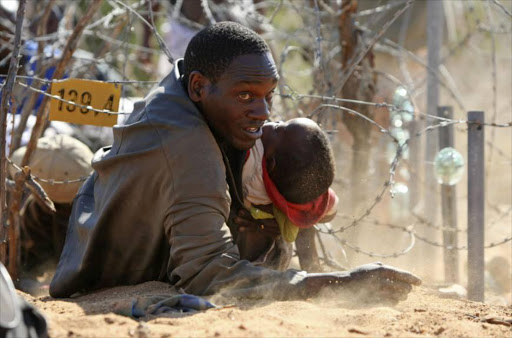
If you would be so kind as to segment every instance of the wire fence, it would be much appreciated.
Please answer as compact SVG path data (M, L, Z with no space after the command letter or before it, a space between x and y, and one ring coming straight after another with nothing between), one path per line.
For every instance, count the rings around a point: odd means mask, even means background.
M27 131L30 116L36 115L42 126L33 126L34 140L43 134L47 119L46 106L51 99L99 114L128 115L132 112L121 105L119 111L99 109L49 93L51 85L65 78L95 79L123 86L123 98L144 96L170 68L172 61L182 56L184 45L176 38L181 34L185 37L216 21L233 20L253 28L267 40L278 65L281 78L274 105L272 119L286 119L302 115L314 119L329 133L337 160L338 171L334 186L343 203L331 229L318 227L319 232L332 236L339 245L362 255L381 258L394 258L409 254L420 241L430 246L455 250L467 250L467 245L448 245L430 238L447 230L466 235L467 229L459 224L457 228L439 225L440 215L425 214L425 194L439 194L439 188L426 184L426 175L432 175L434 159L425 159L425 141L428 135L455 125L457 148L464 154L468 153L464 139L468 129L467 110L484 102L487 119L479 125L491 131L486 136L487 216L492 215L485 228L492 240L486 246L487 250L511 242L510 226L511 210L511 148L503 140L510 140L512 121L512 104L509 93L511 65L510 42L512 31L510 1L489 0L476 2L456 1L445 2L445 33L439 69L431 69L426 59L424 29L426 1L359 1L359 8L353 8L356 1L294 0L256 1L234 0L218 1L203 0L197 1L202 19L193 21L184 14L185 1L132 1L110 0L101 1L85 23L84 16L90 12L91 1L48 1L29 2L22 29L15 31L16 13L3 10L0 23L0 89L8 102L2 114L5 122L7 113L20 115L20 119L2 130L2 140L9 140L6 151L7 165L22 170L8 158L22 144L20 134ZM344 237L348 229L379 227L382 231L403 232L407 239L402 248L389 253L363 249L364 239ZM455 105L455 118L450 119L426 113L427 72L433 73L441 91L442 105ZM36 181L54 184L66 184L84 181L84 176L63 181L33 175ZM467 85L464 72L457 67L469 67L475 54L480 68L471 69L473 84ZM12 89L8 87L8 67L14 59L20 63L12 81ZM463 187L456 200L463 206L466 198ZM69 63L58 64L67 51L71 51ZM63 74L55 79L56 68L63 67ZM1 242L8 243L7 232L3 231ZM1 223L7 228L6 208ZM474 96L482 96L487 99L478 101ZM84 26L77 32L78 21Z

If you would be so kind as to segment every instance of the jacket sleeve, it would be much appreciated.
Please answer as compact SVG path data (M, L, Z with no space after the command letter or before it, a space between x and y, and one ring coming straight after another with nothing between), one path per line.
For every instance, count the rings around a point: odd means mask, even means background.
M234 295L246 297L255 297L276 296L271 294L277 284L281 285L279 293L284 294L287 288L296 293L305 273L291 270L282 272L254 266L249 261L241 260L237 246L233 243L232 236L226 223L229 215L230 199L222 155L213 137L205 127L199 127L178 139L166 153L169 160L169 172L172 177L173 186L170 192L171 203L166 215L165 224L165 232L170 245L170 256L168 264L168 275L170 282L178 288L183 288L186 292L199 295L210 294L221 291ZM186 153L180 154L185 149Z

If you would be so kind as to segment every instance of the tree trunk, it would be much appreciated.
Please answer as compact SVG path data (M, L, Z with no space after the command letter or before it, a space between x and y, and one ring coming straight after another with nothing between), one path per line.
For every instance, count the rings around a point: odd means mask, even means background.
M351 184L352 208L353 212L361 212L367 197L367 179L370 158L372 125L360 117L344 112L342 119L353 139L352 153ZM358 59L358 55L365 49L364 43L361 37L361 33L354 25L353 15L357 12L357 0L353 0L343 3L342 11L338 23L339 39L342 49L341 58L343 71L350 69L354 60ZM340 96L344 98L370 102L374 99L376 84L376 77L373 71L374 67L373 53L371 49L362 59L340 90ZM344 103L345 107L356 111L372 119L374 118L374 110L372 106L353 103Z

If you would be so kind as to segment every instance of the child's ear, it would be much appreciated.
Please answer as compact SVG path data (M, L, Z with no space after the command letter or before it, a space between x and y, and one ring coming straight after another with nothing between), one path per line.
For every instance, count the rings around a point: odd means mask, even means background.
M276 166L276 161L274 156L271 156L266 158L266 163L267 171L269 174L274 171L274 170Z

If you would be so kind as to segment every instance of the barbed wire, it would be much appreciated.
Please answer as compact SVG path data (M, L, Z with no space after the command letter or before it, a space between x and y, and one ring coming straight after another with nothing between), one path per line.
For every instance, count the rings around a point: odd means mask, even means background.
M454 228L437 225L432 224L432 222L426 219L417 213L413 210L409 210L410 214L413 215L420 224L424 225L429 228L439 231L451 232L462 233L467 233L467 229Z
M408 227L406 227L389 223L381 222L375 219L371 220L366 219L362 222L378 226L382 226L390 228L395 230L399 230L410 234L414 236L415 238L432 246L441 248L445 248L449 250L466 250L469 248L466 246L455 246L445 245L429 239L419 234L413 230L414 224ZM339 240L345 242L342 244L346 245L352 249L354 249L354 245L351 245L345 240L340 239L336 236L337 232L336 230L328 230L326 231L317 226L317 230L322 233L334 236ZM512 240L512 236L508 236L501 240L496 241L488 244L484 246L485 249L489 249L506 243ZM382 256L377 256L373 253L365 252L361 250L357 252L373 257L380 257ZM339 217L349 219L349 217L340 215ZM412 248L407 247L407 253ZM405 250L400 252L406 254ZM361 248L355 246L358 250ZM390 257L396 257L394 256L387 256Z
M407 2L401 9L394 13L393 17L384 24L381 29L378 33L374 35L372 39L366 43L366 46L352 62L350 66L346 72L344 72L343 77L340 82L336 91L337 93L344 86L349 78L352 74L355 69L360 63L370 50L377 42L391 25L395 21L411 6L414 0L408 0Z
M499 148L499 146L489 140L484 140L486 148L493 149L493 151L497 154L499 154L502 158L507 160L508 162L512 162L512 156L507 154L506 153L506 152ZM467 130L466 128L460 127L461 128L456 128L456 131L460 133L466 134ZM501 124L501 126L506 127L510 126L510 122L509 124Z
M512 17L512 13L507 10L498 0L492 0L493 3L498 7L507 15L510 17Z
M448 227L437 225L432 224L432 222L426 219L417 213L413 210L409 210L410 214L414 216L416 220L427 227L434 229L438 231L454 232L461 233L467 233L467 229L463 229ZM510 208L504 212L502 212L491 221L485 225L485 229L489 229L499 223L504 218L512 213L512 207L508 207Z
M53 185L62 185L85 182L84 181L90 176L82 176L78 178L74 179L59 180L51 179L47 179L39 177L31 173L31 175L35 180ZM8 163L16 169L16 171L21 172L23 168L21 168L8 157L6 158L8 162Z
M344 239L339 237L336 232L329 228L327 231L318 226L315 226L316 230L321 233L332 236L341 246L345 246L349 248L358 253L366 255L370 257L387 258L396 258L403 255L407 254L415 245L415 240L416 236L412 231L405 229L399 229L409 234L410 238L409 244L403 249L389 254L384 254L367 251L355 245ZM375 225L380 225L379 223Z
M161 52L157 49L147 47L136 44L130 43L129 42L112 38L107 35L95 31L93 32L88 31L84 31L84 35L87 35L97 37L103 40L118 45L116 46L121 46L125 45L136 50L137 51L142 51L148 53L155 54L155 55L160 53Z
M404 147L407 147L411 139L410 137L401 144L398 145L396 154L391 164L390 171L390 177L384 184L384 188L379 192L369 208L353 221L350 224L331 231L334 234L345 231L356 226L367 217L369 216L377 204L381 201L384 194L388 187L393 186L396 168L402 155ZM450 120L442 118L444 120L440 123L435 125L431 125L414 134L413 137L418 137L427 132L454 124L459 123L466 123L469 121L457 120ZM378 130L390 136L399 144L398 140L391 135L388 130L376 123L372 123L381 129ZM427 239L415 234L417 238L424 241L428 241ZM390 193L393 198L394 193L391 188ZM359 113L355 112L358 117L362 115ZM347 111L351 111L350 109L343 107Z
M424 113L416 112L427 118L442 121L437 124L430 125L416 133L397 147L397 151L391 164L389 180L384 183L384 187L377 195L370 207L357 218L348 225L333 231L334 234L345 231L358 225L365 217L369 216L374 208L382 199L384 193L388 187L394 185L394 179L395 171L404 149L414 137L418 138L423 134L430 131L455 124L462 124L475 123L479 125L506 127L510 127L510 123L504 124L470 122L466 120L458 120L445 118ZM299 100L306 97L316 98L318 99L334 101L355 103L372 105L378 107L384 107L393 110L400 110L395 105L383 102L379 103L345 99L333 97L327 97L319 95L302 95L295 92L288 94L281 95L281 97L295 100ZM329 104L322 104L316 107L308 117L312 118L321 107L328 107L343 110L355 115L367 121L376 127L381 132L391 137L395 143L399 144L399 141L391 134L389 130L383 127L374 121L368 118L360 113L345 107ZM353 249L358 246L349 245Z
M124 7L139 18L146 26L150 28L157 40L161 51L165 53L170 63L173 63L173 59L170 52L168 47L163 39L154 25L154 22L150 23L141 15L131 7L119 0L113 0L118 4ZM151 1L149 1L149 11L152 13L151 5ZM152 14L150 15L152 22Z
M390 229L405 231L410 237L409 247L392 254L380 254L366 251L342 238L338 238L337 234L365 222L371 222L375 225L386 226L382 223L377 224L368 217L383 198L388 188L392 197L396 172L399 164L409 165L403 157L406 150L410 150L409 144L417 140L427 132L452 125L456 125L456 130L466 132L468 121L464 119L446 119L424 113L415 107L413 113L388 102L375 102L349 99L328 95L320 95L313 92L300 93L291 88L289 82L285 82L277 95L285 102L293 102L298 109L299 101L320 100L324 102L305 112L309 117L313 117L321 110L325 109L349 113L365 120L382 133L388 136L393 144L397 145L393 158L389 164L389 178L377 188L377 194L366 209L348 225L335 230L332 234L338 242L359 253L374 257L394 257L408 253L417 239L424 242L428 240L410 229L393 225ZM146 52L156 56L163 52L171 60L165 43L155 24L154 18L159 15L163 17L167 13L154 13L150 1L140 1L128 4L119 0L113 0L108 3L113 7L109 13L88 24L83 34L90 38L95 38L119 47L123 46L124 51L116 51L128 58L128 52ZM270 28L275 40L282 40L286 42L281 54L281 66L287 59L291 51L299 51L302 57L318 61L320 68L330 62L335 65L335 55L340 51L331 45L327 35L323 38L322 29L327 17L335 17L341 14L334 4L329 4L321 0L315 0L312 6L305 5L302 9L296 4L282 0L271 3L257 4L257 8L269 8L273 11L265 16L256 11L249 14L257 21L272 24L281 10L291 8L304 17L308 16L313 19L315 29L306 26L297 28L295 32L289 32L275 25ZM364 105L387 109L388 113L412 113L416 120L427 121L428 125L405 140L398 140L387 127L355 110L343 107L345 103ZM357 27L373 37L352 63L350 68L339 83L333 83L335 87L343 84L353 67L358 67L358 61L371 47L386 48L407 60L411 60L428 70L428 67L423 59L400 44L395 43L383 36L385 28L377 32L359 23ZM110 36L106 32L117 24L120 19L126 16L127 12L152 31L158 44L158 48L147 47L130 41L131 24L127 26L126 32L121 39ZM103 113L111 115L126 115L131 113L97 109L62 98L18 80L35 81L46 84L62 81L58 79L45 79L39 76L30 76L18 75L16 84L31 92L50 97L64 103L86 109L96 113ZM471 42L471 38L484 32L498 34L492 26L486 27L480 22L453 46L443 52L442 62L446 61ZM391 3L357 13L354 17L361 18L402 8L383 27L389 27L413 2L404 0ZM449 73L440 70L435 72L440 84L465 112L466 105ZM59 32L36 36L24 33L23 38L38 42L55 41L55 46L60 45L56 41L70 35L73 30L59 29ZM485 127L497 128L508 128L512 126L512 122L497 122L496 118L501 115L494 100L492 122L473 122ZM154 85L159 81L143 81L129 80L130 75L126 73L127 61L123 65L123 80L105 80L109 83L137 85ZM461 229L453 229L435 225L418 215L416 224L440 231L466 232ZM183 2L178 0L175 7L171 6L174 18L196 28L204 27L179 15L179 8ZM219 7L214 6L206 0L202 0L201 5L210 22L215 22L214 14ZM486 145L496 154L512 162L510 156L496 144L486 139ZM418 97L423 85L423 77L418 76L412 87L407 86L412 96ZM0 37L7 37L10 41L2 42L0 49L12 49L13 34L0 31ZM84 181L85 177L73 180L59 181L37 178L37 180L51 184L66 184ZM496 64L494 59L493 68L493 97L496 98ZM508 10L497 0L491 0L494 5L510 17ZM511 213L509 209L488 224L496 224ZM302 34L307 38L303 48L296 43L297 37ZM85 67L94 62L107 61L103 58L93 58L86 61ZM331 75L329 70L325 69L322 80L327 83ZM24 55L43 61L44 55L30 55L24 50ZM508 242L510 238L504 240L487 246L492 247ZM309 49L312 45L315 58L311 58ZM438 243L432 242L434 246L443 246ZM407 170L412 173L412 168L408 165ZM511 34L506 29L502 34ZM465 247L457 247L453 249L461 250Z
M281 94L277 93L279 96L296 100L303 98L318 98L324 100L370 105L376 107L382 107L389 108L393 111L398 112L409 112L411 111L401 109L389 103L383 102L371 102L333 97L309 94L296 94L296 96L289 94ZM415 113L429 118L444 121L436 125L427 126L424 131L415 136L419 136L424 132L429 130L454 124L458 124L469 123L481 126L488 126L502 128L512 127L512 121L507 123L494 123L470 122L466 120L461 120L449 119L416 111ZM75 102L66 100L56 95L52 95L46 92L24 83L17 81L18 84L30 90L63 102L67 104L90 110L96 112L111 115L128 115L132 112L115 112L105 109L97 109L90 106L86 106ZM379 128L379 131L391 137L394 141L398 143L397 139L391 135L390 131L377 123L373 120L354 110L341 106L330 104L322 104L313 110L308 117L311 118L315 116L320 109L326 107L344 110L360 117ZM149 81L118 80L114 81L101 81L103 82L117 84L137 84L141 83L148 84L157 84L159 81ZM66 80L53 80L43 79L33 76L17 76L18 78L29 79L34 79L46 83L58 83Z
M400 2L400 1L393 2L388 4L373 8L374 9L363 10L359 12L354 16L358 17L367 16L371 15L392 9L397 7L402 6L406 3L407 0L405 0ZM334 13L337 14L339 13Z
M107 109L96 109L91 106L87 105L83 105L72 101L66 100L57 95L53 95L44 91L23 83L19 81L16 81L17 84L23 87L30 89L30 90L51 98L65 103L71 105L98 113L103 113L109 115L130 115L132 112L114 112Z
M275 94L285 99L300 100L304 98L314 98L329 101L360 104L373 106L378 108L381 107L390 109L391 112L402 112L419 115L419 119L429 118L446 122L446 124L442 124L441 127L456 123L460 124L467 123L476 124L480 126L487 126L505 128L512 127L512 121L504 123L497 123L493 122L489 123L481 122L469 122L468 120L458 119L450 119L443 117L428 114L418 110L411 111L402 109L390 103L384 102L375 102L341 98L333 96L327 96L311 94L300 94L292 90L293 94L285 94L279 93ZM358 112L352 110L352 113L366 120L372 124L376 125L374 121L370 119ZM326 104L325 107L328 107L340 109L348 109L340 106ZM310 118L317 113L316 109L308 115Z
M151 81L131 80L102 80L101 82L105 83L122 84L139 84L152 85L157 84L160 82L158 81ZM57 83L61 83L65 81L67 81L67 79L52 79L42 78L35 76L30 76L18 75L17 78L20 79L30 80L34 80L47 84ZM6 76L7 75L0 74L0 78L5 78Z
M497 80L496 67L497 69L496 60L496 41L494 33L490 33L491 39L491 67L492 89L492 115L491 120L494 124L496 122L497 114ZM491 148L489 155L489 164L486 169L485 176L486 180L488 179L489 173L492 168L492 164L493 152L494 148ZM492 26L491 2L487 2L486 10L487 18ZM495 135L495 129L492 129L491 132L490 143L494 143Z
M455 246L445 245L441 243L428 239L422 236L418 236L417 232L415 235L417 239L422 241L432 246L440 248L444 248L448 250L468 250L468 246L467 245L461 246ZM507 237L502 240L500 240L496 242L492 242L484 245L484 249L488 249L493 248L507 243L511 241L512 241L512 237Z

